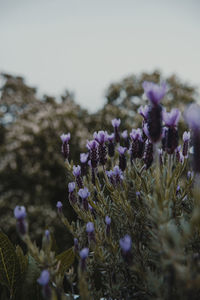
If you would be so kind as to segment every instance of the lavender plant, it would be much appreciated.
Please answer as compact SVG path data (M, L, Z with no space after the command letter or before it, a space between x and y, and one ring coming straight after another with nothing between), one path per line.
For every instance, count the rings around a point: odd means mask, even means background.
M28 250L28 255L25 259L23 253L16 255L16 266L21 264L22 260L28 260L21 276L26 276L28 268L33 260L37 269L37 278L33 279L42 296L47 299L74 299L75 292L83 299L200 299L200 197L199 184L200 160L199 156L200 142L200 108L192 106L186 112L185 117L192 131L192 137L190 142L190 131L183 133L183 141L178 138L178 122L181 114L176 108L167 113L160 102L165 95L166 88L164 84L160 86L146 82L143 87L151 104L139 110L143 118L141 128L133 129L129 132L120 130L120 119L112 120L113 132L108 133L104 131L95 132L92 140L86 142L86 153L80 155L80 165L69 160L70 146L70 134L62 135L62 151L64 155L66 168L71 175L71 181L68 186L69 201L77 216L77 221L70 222L65 217L62 208L67 204L57 201L57 212L58 216L74 238L74 247L57 256L54 250L52 238L47 229L44 234L41 250L32 242L29 236L26 218L26 211L24 207L16 207L14 213L17 220L17 229ZM6 284L9 288L12 298L18 295L20 283L15 279L11 290L9 280L2 276L0 282ZM4 268L5 260L0 259L0 266L3 275L7 273ZM63 287L63 277L69 283L67 294ZM188 162L193 155L193 174ZM78 263L77 271L73 265L75 259ZM7 240L2 235L1 240Z

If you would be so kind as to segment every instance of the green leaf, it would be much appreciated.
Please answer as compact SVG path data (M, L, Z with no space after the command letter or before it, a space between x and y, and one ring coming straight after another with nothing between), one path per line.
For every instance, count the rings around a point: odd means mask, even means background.
M63 252L56 257L57 261L60 261L60 265L59 272L61 276L64 276L65 271L69 269L69 267L73 264L75 257L74 250L73 252L73 247Z
M36 261L35 260L31 255L28 255L28 261L26 270L24 274L24 280L22 284L22 286L17 296L19 297L16 299L25 300L39 300L43 299L42 293L41 292L41 288L37 282L37 280L39 277L41 272Z
M21 275L23 275L26 270L28 263L28 257L25 255L24 255L23 251L19 245L16 248L16 252L20 266Z
M0 283L3 285L7 286L10 292L10 299L12 299L15 293L17 286L17 284L20 278L21 273L20 270L20 266L16 252L14 247L8 238L4 233L0 232Z

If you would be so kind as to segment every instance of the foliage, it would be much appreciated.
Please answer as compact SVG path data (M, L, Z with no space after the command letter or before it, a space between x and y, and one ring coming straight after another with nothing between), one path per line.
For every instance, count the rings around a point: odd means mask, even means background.
M127 78L121 82L110 86L107 92L107 103L98 113L90 114L75 103L72 94L67 92L59 100L46 96L39 100L35 89L28 87L21 78L4 74L1 96L0 115L0 134L3 141L0 150L1 159L0 170L0 205L1 211L0 226L13 242L22 246L14 247L5 234L1 234L0 245L1 257L0 262L1 278L2 292L1 297L6 299L8 292L11 299L42 299L41 289L37 282L41 270L48 269L51 277L50 284L53 299L73 299L73 294L78 292L82 299L153 299L199 299L200 294L199 259L200 255L199 244L199 219L200 213L198 184L194 183L193 176L187 177L190 157L180 161L175 153L172 155L164 152L161 164L157 152L157 145L154 149L154 162L150 168L146 168L143 159L130 160L131 153L126 152L127 165L121 181L113 185L106 171L112 170L119 162L119 154L115 143L115 154L113 158L107 157L106 165L97 167L95 175L89 168L88 176L82 176L83 184L91 192L87 200L90 205L90 210L84 208L77 193L79 189L77 185L74 194L77 200L73 203L67 195L67 184L71 181L76 181L73 172L73 166L79 164L79 154L86 151L86 141L92 137L92 130L107 129L110 134L112 130L111 122L114 116L122 119L120 131L140 126L142 118L136 112L140 104L146 104L141 83L145 80L160 81L163 76L156 71L152 74L144 74ZM195 100L195 88L181 82L173 76L167 79L169 89L163 101L167 108L178 106L183 113L184 106ZM29 220L29 229L20 241L15 232L15 221L12 216L14 207L19 204L27 206ZM64 164L60 149L61 145L59 136L63 133L71 132L70 149L70 158ZM129 258L125 256L118 241L127 234L131 237L132 244ZM89 256L86 260L86 269L82 269L79 251L85 247L89 247ZM86 228L88 222L92 222L95 228L93 239L89 238ZM56 201L63 201L63 211L55 214ZM105 222L105 216L111 217L111 227L108 235ZM47 227L52 233L48 243L43 233ZM186 126L181 118L178 132L182 133ZM72 236L78 240L78 245L72 249ZM125 145L121 137L121 146ZM77 260L79 264L76 272Z

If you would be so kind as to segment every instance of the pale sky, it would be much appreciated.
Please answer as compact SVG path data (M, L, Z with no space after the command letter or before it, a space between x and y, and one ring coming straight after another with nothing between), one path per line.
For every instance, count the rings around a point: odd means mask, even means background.
M153 70L158 67L166 76L176 72L185 81L200 86L200 0L53 0L0 0L0 71L8 72L25 77L28 84L38 87L40 93L56 96L60 95L66 88L75 92L75 98L78 103L92 111L103 106L105 100L103 95L110 82L117 81L130 74Z

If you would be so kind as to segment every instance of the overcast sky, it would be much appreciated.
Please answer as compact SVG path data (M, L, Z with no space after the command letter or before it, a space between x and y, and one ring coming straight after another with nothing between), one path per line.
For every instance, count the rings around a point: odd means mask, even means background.
M59 95L66 88L74 91L77 102L93 111L103 105L105 89L112 82L121 79L125 76L143 71L151 71L158 68L168 75L175 72L183 79L200 86L200 0L92 0L0 0L0 71L8 72L24 76L29 84L38 87L40 93L47 93L51 95Z

